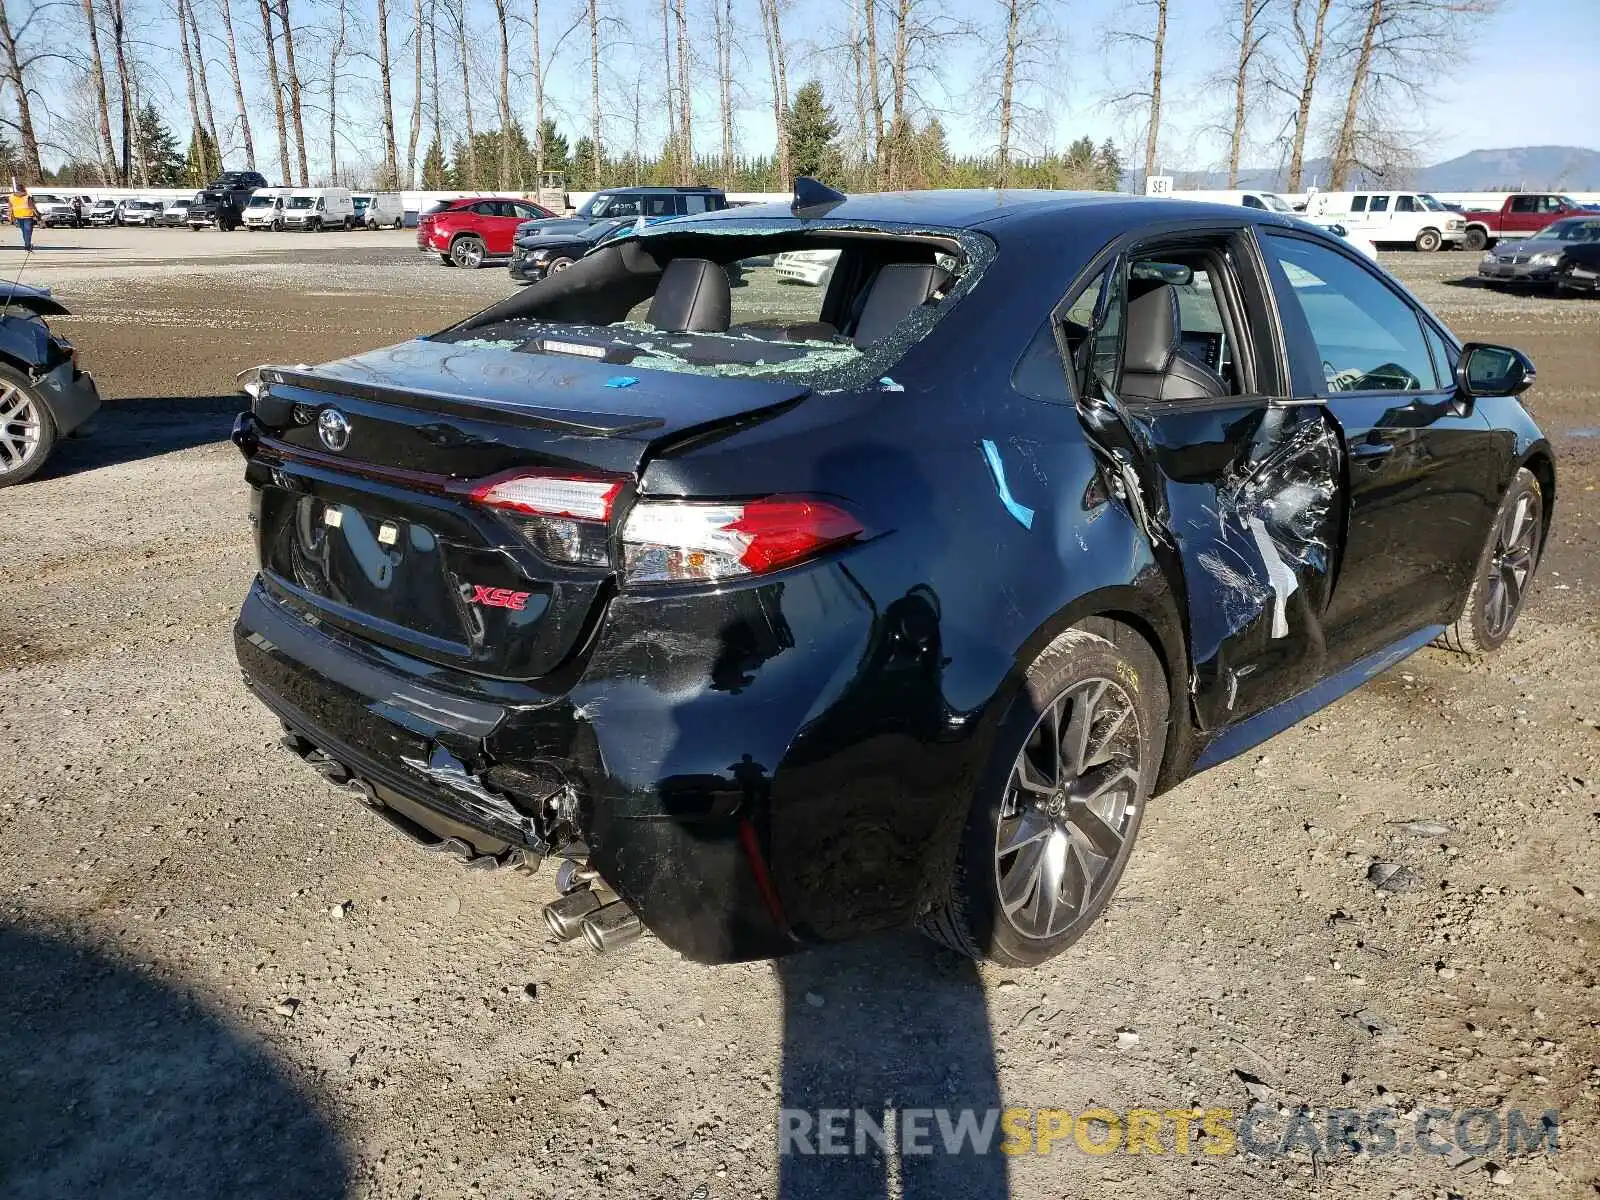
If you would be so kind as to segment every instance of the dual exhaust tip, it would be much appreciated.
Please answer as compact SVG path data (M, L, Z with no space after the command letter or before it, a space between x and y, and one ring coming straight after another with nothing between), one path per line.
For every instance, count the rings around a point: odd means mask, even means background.
M570 941L581 934L587 944L598 953L609 953L638 939L643 931L642 921L626 902L588 886L586 882L545 907L542 914L553 936L562 941Z

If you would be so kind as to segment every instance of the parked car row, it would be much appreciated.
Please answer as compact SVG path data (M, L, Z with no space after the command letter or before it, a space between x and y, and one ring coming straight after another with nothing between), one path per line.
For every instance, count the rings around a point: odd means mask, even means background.
M694 186L672 187L643 186L611 189L596 193L571 217L559 216L542 206L521 198L490 196L467 197L441 202L419 217L416 243L420 252L437 254L445 265L476 269L491 261L508 260L514 281L529 282L565 268L610 233L643 220L647 223L727 208L726 194L719 188Z

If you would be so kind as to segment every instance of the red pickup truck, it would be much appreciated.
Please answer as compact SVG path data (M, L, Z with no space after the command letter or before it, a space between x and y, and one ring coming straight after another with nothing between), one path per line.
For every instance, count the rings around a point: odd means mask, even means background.
M1593 210L1566 195L1553 193L1522 193L1508 196L1499 210L1470 210L1465 212L1465 245L1468 250L1483 250L1498 241L1528 237L1560 218Z

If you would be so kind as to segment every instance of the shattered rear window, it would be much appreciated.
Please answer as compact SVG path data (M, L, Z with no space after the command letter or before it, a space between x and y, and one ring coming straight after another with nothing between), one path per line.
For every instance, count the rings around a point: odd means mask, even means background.
M993 257L993 245L986 237L962 230L915 231L892 228L851 228L767 219L744 222L724 221L664 233L642 230L604 244L561 276L560 321L541 314L541 284L434 338L460 345L515 352L577 357L637 369L726 377L765 378L805 384L817 391L848 390L872 384L895 388L890 370L974 284ZM618 267L615 282L602 274L608 264L643 248L663 271L676 259L706 259L728 276L727 324L685 330L651 323L657 275L645 286ZM571 286L587 268L599 282L575 297ZM795 261L815 263L821 270L793 270Z

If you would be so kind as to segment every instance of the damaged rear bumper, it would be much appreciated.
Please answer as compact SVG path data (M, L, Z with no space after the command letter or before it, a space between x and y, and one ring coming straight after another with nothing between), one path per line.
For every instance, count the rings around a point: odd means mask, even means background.
M637 666L600 646L567 694L545 694L532 685L459 676L327 629L281 600L258 578L234 628L236 650L248 687L296 735L336 764L335 783L347 772L389 816L420 826L436 839L465 841L476 854L505 862L514 850L527 857L559 852L571 837L586 845L590 864L658 937L689 958L712 963L784 954L796 945L770 864L772 777L762 746L787 745L804 714L804 701L788 730L777 732L770 708L753 710L744 724L729 718L730 695L707 676L693 685L694 656L670 645L672 617L636 611L634 619L654 620L660 635L644 652L668 650L688 674L677 677L678 704L637 684ZM684 770L690 757L708 769Z

